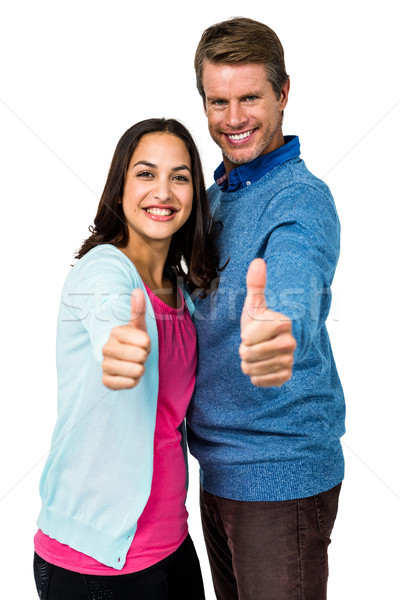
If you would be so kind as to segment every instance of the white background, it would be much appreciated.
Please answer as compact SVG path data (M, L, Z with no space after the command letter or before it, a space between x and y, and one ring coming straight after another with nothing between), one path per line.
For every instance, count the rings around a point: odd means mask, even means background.
M61 284L94 216L114 148L121 134L137 120L155 116L177 117L193 132L201 151L207 183L220 159L219 151L209 137L192 67L193 55L201 33L209 25L232 16L248 16L268 23L278 34L285 48L287 70L291 77L291 94L285 114L284 134L299 134L306 166L331 186L342 223L342 252L334 286L335 297L329 321L332 342L347 401L347 433L343 440L348 467L330 553L329 600L399 598L398 553L400 494L398 427L399 294L398 201L400 98L398 24L394 1L285 2L263 3L224 2L42 1L4 1L0 17L0 131L1 279L0 532L1 598L34 600L36 596L31 569L35 523L39 508L38 483L56 416L56 386L54 356L56 314ZM197 465L191 461L190 528L201 558L208 600L214 599L201 533L197 503Z

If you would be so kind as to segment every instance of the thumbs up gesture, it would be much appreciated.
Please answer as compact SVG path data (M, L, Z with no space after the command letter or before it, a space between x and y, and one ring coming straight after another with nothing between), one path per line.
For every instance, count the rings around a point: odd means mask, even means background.
M241 336L242 342L239 348L239 353L241 360L241 366L243 373L249 376L252 383L259 387L280 387L291 378L294 352L297 345L292 334L292 328L290 319L284 315L268 309L265 296L266 278L266 264L260 257L250 263L246 279L247 293L241 317Z
M131 318L129 324L124 325L113 328L108 341L103 348L103 374L102 381L105 386L114 390L129 389L135 387L139 382L145 371L145 365L151 346L145 320L146 305L144 293L139 288L132 291L131 302Z

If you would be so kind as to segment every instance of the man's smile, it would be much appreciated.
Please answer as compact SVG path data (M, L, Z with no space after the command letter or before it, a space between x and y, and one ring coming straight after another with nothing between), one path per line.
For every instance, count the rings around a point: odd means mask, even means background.
M229 134L224 134L229 140L238 141L240 141L248 138L255 130L256 129L252 129L247 131L239 133Z

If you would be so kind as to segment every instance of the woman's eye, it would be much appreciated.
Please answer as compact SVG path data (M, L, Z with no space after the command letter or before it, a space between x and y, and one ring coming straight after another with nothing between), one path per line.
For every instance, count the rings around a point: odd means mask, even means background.
M142 171L137 174L137 177L149 178L153 177L153 174L150 172L146 171Z
M188 177L187 177L183 175L177 175L173 177L175 178L173 179L180 181L188 182L189 181Z

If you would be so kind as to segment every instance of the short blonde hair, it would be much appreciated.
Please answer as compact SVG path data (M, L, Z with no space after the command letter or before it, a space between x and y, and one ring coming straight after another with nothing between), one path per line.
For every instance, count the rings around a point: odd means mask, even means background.
M267 80L272 84L275 95L280 98L282 88L289 78L285 67L283 47L275 32L263 23L248 18L236 17L223 22L215 24L204 31L201 38L196 51L194 64L196 73L197 88L205 104L205 94L202 81L203 73L203 67L206 60L212 63L240 64L251 63L265 64Z

